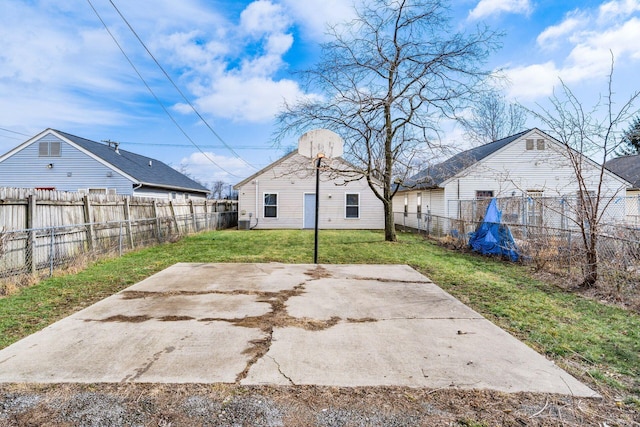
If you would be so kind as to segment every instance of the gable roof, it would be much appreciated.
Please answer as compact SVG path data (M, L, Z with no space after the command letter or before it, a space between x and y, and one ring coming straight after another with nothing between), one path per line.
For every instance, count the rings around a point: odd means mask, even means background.
M170 189L203 193L210 192L207 188L164 163L156 159L141 155L125 150L114 147L54 129L48 129L36 137L34 141L49 133L53 134L80 148L106 163L135 181L139 184Z
M301 154L300 155L297 149L292 151L245 179L241 181L233 186L234 190L239 190L243 186L284 162L292 158L297 156L306 161L302 164L301 162L302 168L306 170L308 164L308 170L314 170L314 166L312 166L312 160ZM340 156L332 159L347 167L353 169L356 167ZM302 169L297 169L298 171Z
M536 129L534 128L479 146L457 154L438 164L430 166L411 177L410 177L405 186L401 186L400 190L432 188L437 187L460 172L494 153L516 140Z
M629 155L611 159L605 163L605 167L610 171L630 182L633 188L640 188L640 155Z
M241 186L245 185L259 176L278 165L290 158L291 158L298 154L298 150L296 149L270 164L243 180L233 186L234 190L238 190Z

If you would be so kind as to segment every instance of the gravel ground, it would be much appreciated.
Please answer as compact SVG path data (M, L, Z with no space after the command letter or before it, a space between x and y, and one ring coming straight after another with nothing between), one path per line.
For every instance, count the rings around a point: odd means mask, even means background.
M291 426L351 427L378 426L393 427L418 426L640 426L640 414L631 407L604 399L573 398L569 396L524 393L510 394L486 390L426 389L383 387L346 388L306 386L274 387L247 387L229 384L200 385L114 384L83 384L29 385L0 385L0 426L160 426Z

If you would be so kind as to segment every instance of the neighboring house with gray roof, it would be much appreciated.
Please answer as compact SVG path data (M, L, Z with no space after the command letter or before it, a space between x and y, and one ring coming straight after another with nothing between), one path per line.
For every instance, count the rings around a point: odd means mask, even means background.
M0 157L0 186L7 187L51 189L61 191L112 194L165 199L206 198L209 190L202 185L158 160L121 149L117 143L102 143L93 141L53 129L47 129L11 150Z
M630 182L630 185L626 191L627 198L626 209L629 222L636 225L640 224L640 155L629 155L611 159L605 163L605 167L612 172Z
M627 190L628 194L630 192L635 193L632 195L640 195L640 154L638 155L633 155L623 156L611 159L605 163L605 167L612 172L630 182L631 186Z
M526 197L530 199L544 197L575 197L579 190L575 172L568 158L568 148L541 130L534 128L457 154L441 163L427 167L404 182L394 197L393 204L396 215L396 223L419 229L418 217L423 221L425 214L457 219L460 200L475 200L494 197ZM619 176L606 170L603 180L603 195L623 196L629 183ZM587 183L596 191L601 167L595 162L571 150L571 154L582 160L582 170Z

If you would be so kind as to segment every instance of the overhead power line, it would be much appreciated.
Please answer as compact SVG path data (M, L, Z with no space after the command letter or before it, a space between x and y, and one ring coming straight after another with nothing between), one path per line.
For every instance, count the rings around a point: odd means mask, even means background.
M91 0L87 0L90 6L112 39L129 63L143 83L159 105L161 106L164 111L183 134L191 143L196 148L213 164L223 171L234 177L239 178L239 176L225 169L217 163L192 140L186 132L175 119L173 116L161 101L152 89L138 70L108 27L98 12L92 4Z
M166 77L187 104L198 117L221 143L236 157L250 167L257 170L258 168L249 163L245 160L213 129L205 118L201 114L178 86L142 40L137 33L112 0L108 0L136 38Z
M0 130L3 131L7 132L24 136L30 137L31 135L26 134L21 132L19 132L4 128L0 127Z

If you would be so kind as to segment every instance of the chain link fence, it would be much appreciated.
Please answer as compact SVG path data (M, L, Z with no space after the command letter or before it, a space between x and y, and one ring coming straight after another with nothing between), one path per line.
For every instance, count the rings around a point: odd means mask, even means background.
M576 217L570 207L570 202L562 199L530 200L519 198L498 199L498 204L503 213L502 222L508 226L514 238L522 262L533 267L537 271L545 271L560 277L567 287L574 286L581 282L588 270L585 239L591 238L587 229L584 234L578 225ZM597 292L605 298L620 301L640 310L640 225L629 219L624 206L628 201L621 197L617 204L613 198L608 205L614 208L603 217L604 221L597 236L597 259L599 275ZM403 212L395 212L395 223L400 230L415 231L436 239L445 245L454 249L467 249L470 233L475 232L481 222L490 199L473 201L455 201L455 211L459 214L458 218L448 218L424 213L418 222L410 227L403 225L408 223Z
M102 256L117 256L131 250L175 240L185 235L205 231L229 228L237 225L237 211L225 211L140 219L90 223L6 231L0 232L0 284L0 295L7 292L9 283L18 284L39 276L50 275L57 269L83 263L87 260Z

